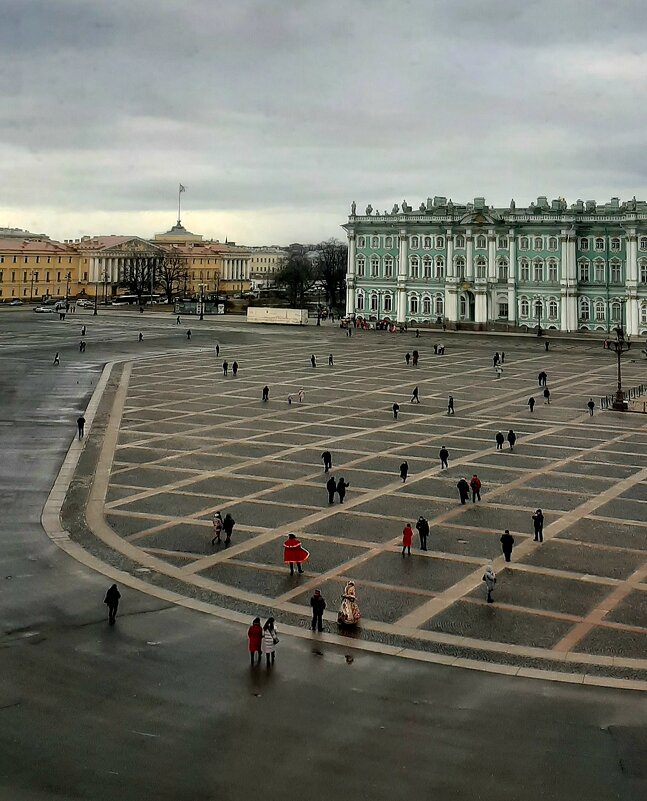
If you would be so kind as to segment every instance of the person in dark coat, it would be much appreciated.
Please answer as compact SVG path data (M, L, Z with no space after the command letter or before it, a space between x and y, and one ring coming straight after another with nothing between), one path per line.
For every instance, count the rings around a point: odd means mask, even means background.
M341 478L337 482L336 491L339 497L339 502L343 503L347 488L349 487L349 483L345 481L343 477L339 477Z
M263 387L262 394L262 401L264 402L268 402L269 398L269 388L267 385Z
M232 365L232 370L234 377L236 377L238 370L238 365L237 361L234 361Z
M462 477L457 484L458 489L461 502L462 505L464 505L469 497L470 488L468 482Z
M443 445L439 452L439 456L441 464L441 469L448 468L448 463L449 453L445 446Z
M143 340L143 333L141 332L139 332L138 339L139 342L142 342Z
M500 357L498 352L495 352L494 356L493 357L493 367L495 367L499 364L500 360Z
M545 371L541 371L538 375L538 383L539 387L546 387L547 383L547 374Z
M511 452L512 451L514 450L514 446L516 442L516 435L515 433L511 428L508 432L507 436L507 440L509 444Z
M86 336L86 327L85 324L82 328L81 332L81 336L84 337Z
M84 416L82 414L77 420L78 440L82 439L84 436L84 430L86 421Z
M415 349L412 354L413 365L415 368L418 364L419 356L419 352Z
M55 366L59 366L60 364L60 357L58 352L56 352L53 362L54 367Z
M79 346L79 351L82 353L84 353L86 349L86 344L85 340L81 340Z
M550 394L551 396L550 390L546 387L543 392L544 399L544 403L546 404L550 404Z
M496 435L495 439L496 441L496 449L498 450L502 450L504 441L504 437L502 433L502 432L499 431Z
M427 539L429 535L430 529L428 521L422 516L420 516L417 521L415 526L419 534L420 540L420 549L426 551L427 549Z
M505 353L503 350L500 355L500 360L502 365L505 361Z
M109 618L109 624L114 626L119 603L121 596L116 584L114 584L107 590L104 602L108 606Z
M472 501L476 503L476 500L481 501L481 497L480 492L482 484L480 480L476 474L473 475L470 481L470 486L472 493Z
M587 404L590 416L593 416L595 405L595 403L591 397Z
M314 354L312 354L310 359L312 368L316 368L316 358Z
M535 513L532 516L534 531L534 541L543 542L543 535L544 517L543 513L541 509L537 509Z
M333 505L335 495L337 488L337 484L334 476L331 476L326 484L326 488L328 492L328 503Z
M405 461L400 465L399 471L400 469L400 476L404 484L406 481L408 474L409 468L408 463L409 462Z
M225 546L230 544L234 526L235 522L232 516L228 512L223 520L223 528L225 532L226 536L225 541Z
M449 415L453 415L455 414L454 405L454 399L452 395L450 395L448 399L447 414Z
M394 403L392 406L393 416L395 420L397 420L399 411L400 408L398 403Z
M514 539L507 528L500 539L503 554L506 562L511 562L511 555L514 543Z
M405 356L406 365L409 366L411 358L411 356L409 352L407 352Z
M216 345L215 351L216 349L216 355L217 359L219 357L219 353L220 349L218 342Z
M192 340L191 339L191 335L192 335L191 329L188 329L186 332L186 336L188 341Z
M327 450L322 453L321 458L323 462L324 468L324 472L327 473L332 467L332 454Z
M318 630L316 631L323 632L323 614L326 608L326 603L319 589L315 589L313 596L311 598L310 603L312 610L312 620L311 627L312 631Z
M334 366L334 364L333 353L329 354L328 361L329 366Z
M535 397L530 397L527 403L528 406L531 413L533 413L535 404L536 402L534 398Z
M411 403L420 403L419 394L419 390L418 386L415 386L412 393L412 396L410 400Z
M549 350L549 340L545 340L545 351L548 352Z
M226 377L228 373L228 362L225 360L222 365L223 373L224 376Z

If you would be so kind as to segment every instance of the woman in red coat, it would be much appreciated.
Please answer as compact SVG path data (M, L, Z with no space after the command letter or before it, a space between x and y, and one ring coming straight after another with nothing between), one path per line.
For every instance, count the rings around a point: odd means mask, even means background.
M258 662L260 665L261 659L261 653L263 634L260 618L256 617L248 630L248 648L251 659L251 665L253 668L255 654L258 653Z
M402 556L405 557L405 549L410 556L411 552L411 548L413 537L413 530L408 522L403 530L402 552Z
M284 543L284 563L289 564L290 568L290 574L294 576L294 567L296 563L299 574L303 573L302 564L309 559L309 552L301 546L301 542L297 539L296 535L292 533Z

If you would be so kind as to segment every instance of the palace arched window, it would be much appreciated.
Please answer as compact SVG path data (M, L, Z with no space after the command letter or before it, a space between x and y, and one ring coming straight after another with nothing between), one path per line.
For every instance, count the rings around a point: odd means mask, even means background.
M393 258L390 256L386 256L384 259L384 278L391 278L393 274Z
M539 282L543 281L544 269L543 263L541 259L535 259L533 262L533 279L535 282Z
M371 277L377 278L379 274L379 257L375 255L371 257Z
M590 250L589 249L589 242L588 238L580 238L579 243L579 250L584 251Z
M419 306L418 302L418 298L415 294L410 297L409 303L410 313L414 315L418 314L418 310Z
M365 237L360 235L357 239L357 247L360 248L364 248L366 244L365 241Z
M443 236L437 236L436 239L436 249L443 249L445 246L445 241Z
M458 257L455 262L456 266L456 274L459 279L465 279L465 259L462 257Z
M519 243L519 249L522 250L528 250L529 248L529 238L525 236L524 236L520 238Z
M379 297L377 293L372 293L370 296L370 307L372 312L376 312L378 311L379 301Z
M596 259L594 262L594 279L596 283L603 283L605 280L605 263L603 259Z
M580 307L580 319L584 321L590 321L590 304L588 298L581 298L579 303Z
M616 237L610 239L610 247L611 251L615 252L619 252L621 249L621 242L620 238Z
M552 251L557 250L558 246L558 241L556 237L550 237L549 240L549 245L548 249Z
M384 312L391 312L392 310L392 295L388 293L384 295Z
M374 235L371 239L371 247L375 248L379 248L379 237Z
M500 258L497 262L497 270L498 280L502 281L506 281L508 278L508 262L505 258Z
M521 259L520 264L520 281L529 281L530 271L530 267L529 263L527 259Z
M358 277L363 277L365 274L365 260L364 256L358 256L356 263L356 269Z
M590 263L586 260L581 260L578 264L578 275L579 281L585 283L589 281L590 275Z
M477 278L486 278L487 272L487 264L485 258L479 257L475 260L476 274Z
M385 248L389 249L393 247L393 237L391 236L386 236L385 239Z
M465 237L462 235L457 235L455 239L455 244L457 248L464 248L465 246ZM647 250L647 246L646 244L646 248Z
M600 237L596 237L598 238L595 238L595 250L598 251L603 251L605 248L605 242L604 238Z
M410 256L410 277L416 280L419 276L419 258L416 256Z
M641 251L642 250L647 250L647 237L643 236L642 235L639 242Z
M548 282L556 282L558 279L558 262L554 259L548 259Z
M432 248L432 237L430 236L426 236L424 237L424 241L423 243L424 249L428 250Z
M548 302L548 317L552 320L556 320L558 316L558 303L556 299L550 298Z
M425 256L423 259L423 274L425 279L431 278L432 272L432 260L430 256Z
M415 250L419 249L419 237L417 236L412 236L411 239L411 248Z
M437 295L435 298L435 315L442 317L444 314L444 299L442 295Z
M428 316L430 316L431 312L431 298L427 296L426 295L423 299L423 315Z
M445 270L445 259L441 256L437 256L435 262L435 271L436 279L443 279Z
M476 239L476 248L481 249L485 249L487 246L487 241L485 236L483 235L479 235Z
M527 298L523 297L520 300L520 318L529 318L529 302Z
M356 305L356 309L359 311L363 311L364 309L364 294L360 292L357 295Z
M509 247L508 241L508 237L506 236L501 236L500 235L498 244L499 248L503 249Z
M642 259L641 259L639 263L639 279L641 284L647 284L647 261Z
M602 322L606 319L605 308L605 304L603 300L599 299L595 301L595 318L597 322Z
M538 251L543 249L543 241L542 237L534 237L534 250Z

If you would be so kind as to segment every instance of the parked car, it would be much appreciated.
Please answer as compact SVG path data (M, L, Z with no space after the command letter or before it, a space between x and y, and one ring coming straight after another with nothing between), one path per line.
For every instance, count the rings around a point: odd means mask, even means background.
M23 305L23 301L22 301L19 299L13 299L8 305L15 306Z
M94 305L92 301L86 299L83 299L76 301L76 306L80 308L93 308Z
M37 307L32 310L36 313L54 313L55 311L55 307L51 306L44 306L42 305Z

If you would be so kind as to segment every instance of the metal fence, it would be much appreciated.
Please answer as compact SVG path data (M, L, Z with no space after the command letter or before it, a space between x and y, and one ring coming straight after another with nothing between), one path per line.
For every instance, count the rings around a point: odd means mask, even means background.
M625 400L632 400L644 395L647 389L647 385L641 384L624 391ZM611 407L614 401L615 395L608 395L600 398L600 406L603 410ZM647 402L643 402L643 411L647 411Z

